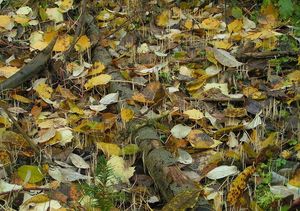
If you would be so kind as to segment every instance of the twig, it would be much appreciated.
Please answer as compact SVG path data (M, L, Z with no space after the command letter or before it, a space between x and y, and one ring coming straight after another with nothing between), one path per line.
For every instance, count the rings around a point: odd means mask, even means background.
M135 18L138 14L139 16L139 12L136 13L132 16L130 17L123 23L119 26L113 31L104 37L105 40L107 38L114 34L120 30L125 26L128 24L133 22L134 20L135 22Z
M85 16L87 3L86 0L83 0L81 3L81 13L80 17L78 21L78 24L76 28L74 38L68 49L64 52L64 56L66 60L67 59L69 55L74 48L82 33L82 30L84 26L85 22Z
M110 80L110 82L125 83L130 83L136 85L142 86L146 86L147 85L136 82L132 81L118 80Z
M24 187L21 189L15 189L13 190L0 193L0 196L7 195L15 192L28 191L40 190L43 191L49 191L54 190L50 188L36 187L30 187L28 188Z
M239 59L243 59L256 58L270 58L274 57L291 56L296 56L300 54L300 52L298 51L271 51L269 52L261 52L249 53L245 53L235 56Z
M200 99L189 97L184 98L187 100L193 101L197 101L212 102L245 102L245 98L222 98L224 97L220 98L206 98Z

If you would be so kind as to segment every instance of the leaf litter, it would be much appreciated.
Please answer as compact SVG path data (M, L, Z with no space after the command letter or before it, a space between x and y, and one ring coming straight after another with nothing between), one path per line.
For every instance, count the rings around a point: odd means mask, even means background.
M0 1L0 7L4 9L0 16L0 80L15 88L1 89L0 138L1 175L0 193L3 197L3 207L24 210L60 210L75 209L90 210L93 206L104 210L117 209L121 210L142 209L182 210L204 206L210 209L220 210L233 208L238 209L274 210L284 207L293 208L298 206L300 185L299 174L300 144L299 139L299 98L300 69L299 33L295 26L286 25L297 14L292 5L299 7L297 2L280 0L256 5L258 10L254 11L254 1L241 2L237 5L221 3L170 1L123 1L119 4L113 1L81 1L62 0L57 2L41 1L34 4L29 1L24 5L20 2ZM25 79L12 80L17 73L30 68L32 61L36 64L34 68L38 69ZM51 40L56 37L51 56L43 55ZM48 61L39 65L38 57ZM99 197L97 190L105 194ZM16 193L10 199L8 193Z

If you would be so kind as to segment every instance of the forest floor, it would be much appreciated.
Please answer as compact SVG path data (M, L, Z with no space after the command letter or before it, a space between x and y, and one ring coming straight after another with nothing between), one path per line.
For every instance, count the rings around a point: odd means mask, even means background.
M262 1L222 1L211 3L207 1L139 0L99 1L47 0L37 1L31 0L21 1L0 0L0 87L1 91L0 112L0 210L56 210L188 210L297 210L300 206L300 123L299 119L300 81L300 6L297 1L287 0Z

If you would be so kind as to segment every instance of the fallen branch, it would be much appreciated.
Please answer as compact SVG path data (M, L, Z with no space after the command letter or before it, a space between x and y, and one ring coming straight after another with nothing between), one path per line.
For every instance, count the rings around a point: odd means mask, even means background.
M19 71L1 83L0 84L0 91L5 91L3 90L15 88L22 84L33 77L42 70L47 62L51 56L51 53L57 39L57 37L50 42L48 46L37 55L31 62L27 64Z
M207 98L199 99L190 97L188 97L184 99L191 101L197 101L212 102L245 102L245 98L223 98L225 97L219 98Z
M272 51L268 52L263 52L245 53L241 54L236 56L237 59L248 59L252 58L257 59L278 57L289 56L298 56L300 53L299 51Z

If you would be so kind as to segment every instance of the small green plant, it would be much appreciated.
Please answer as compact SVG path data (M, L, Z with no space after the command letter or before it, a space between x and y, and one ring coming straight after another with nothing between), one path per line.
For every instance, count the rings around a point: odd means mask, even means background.
M275 67L275 69L277 74L281 72L282 71L282 67L281 66L285 63L291 62L295 61L295 58L289 57L280 57L282 58L270 59L269 61L270 65L276 66Z
M98 160L97 166L95 172L95 176L94 180L92 184L88 184L86 183L81 186L82 189L85 195L89 196L91 200L91 207L99 208L103 211L108 211L115 206L116 203L125 199L125 193L121 191L116 191L116 190L112 181L118 181L118 177L117 179L112 169L108 164L104 156L100 156Z
M262 180L261 184L258 185L255 191L255 200L258 205L264 210L270 210L268 209L271 203L276 200L280 198L270 191L269 183L270 184L272 179L272 175L271 170L272 162L271 160L266 164L264 163L260 164L259 169L258 167L258 172ZM276 166L276 161L275 164Z
M270 190L269 186L266 184L262 184L258 186L255 192L256 194L256 201L259 206L264 210L269 210L270 204L274 201L279 199L279 197L272 193Z
M160 71L159 74L159 78L163 81L161 82L170 83L172 82L172 77L170 73L171 72Z
M279 169L285 166L287 162L286 160L282 158L279 158L275 160L275 165L276 169Z

